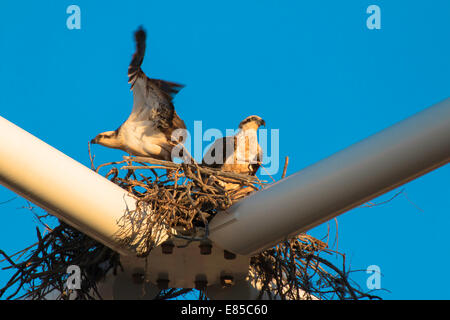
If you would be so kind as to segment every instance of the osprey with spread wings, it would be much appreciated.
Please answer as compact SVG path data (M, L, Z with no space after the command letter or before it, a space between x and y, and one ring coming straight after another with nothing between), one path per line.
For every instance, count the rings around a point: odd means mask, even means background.
M183 86L179 84L162 80L152 79L147 77L141 68L145 53L146 43L146 33L141 27L135 32L136 50L128 69L129 82L133 93L133 107L131 113L128 118L119 128L114 131L109 131L98 134L91 142L99 144L104 146L123 150L132 155L141 156L147 156L162 160L172 160L171 151L180 141L172 141L172 133L178 129L186 129L184 121L179 117L174 108L172 100Z

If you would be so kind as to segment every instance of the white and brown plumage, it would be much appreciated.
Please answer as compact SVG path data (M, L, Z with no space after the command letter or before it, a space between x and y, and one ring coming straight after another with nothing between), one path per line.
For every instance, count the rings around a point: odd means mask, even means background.
M260 126L265 126L265 121L258 116L253 115L246 118L239 125L239 130L236 135L217 139L205 154L202 163L209 167L220 169L224 171L250 175L254 176L261 165L263 154L261 147L258 143L257 132ZM240 186L227 182L224 189L234 189Z
M98 134L91 142L112 148L120 149L137 156L147 156L163 160L172 160L171 154L172 150L179 142L172 141L172 133L178 129L186 129L184 122L178 115L175 110L172 100L183 86L179 84L162 80L148 78L141 68L145 53L146 32L141 28L135 32L136 50L128 69L129 82L133 93L133 107L131 113L128 118L119 128L114 131L109 131Z

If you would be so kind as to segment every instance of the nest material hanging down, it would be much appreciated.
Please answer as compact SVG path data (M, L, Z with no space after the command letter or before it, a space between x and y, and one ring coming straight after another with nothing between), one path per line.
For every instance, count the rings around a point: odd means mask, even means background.
M139 208L143 206L150 207L154 214L152 220L146 224L147 248L140 254L146 256L157 241L158 227L171 231L173 237L180 237L191 241L202 240L208 237L208 223L216 213L227 208L248 195L264 187L265 183L256 177L241 175L203 167L196 164L179 164L146 158L126 157L124 161L105 163L96 168L97 173L100 169L109 169L105 177L125 189L136 198L138 209L130 213L124 226L132 227L133 221L148 217L141 216ZM82 287L76 291L76 299L101 299L96 283L112 269L115 275L121 267L119 255L115 252L61 221L58 226L51 228L39 219L45 226L46 234L42 235L37 227L38 243L11 256L0 250L0 255L4 257L3 262L10 264L5 269L12 269L16 272L0 291L0 298L8 291L7 298L47 299L51 292L59 292L56 296L52 294L53 299L70 299L72 291L66 288L67 266L78 265L82 273ZM345 256L328 248L327 243L306 234L301 234L265 251L251 259L249 274L250 280L257 284L261 292L261 297L288 299L342 299L379 298L361 290L349 277L350 272L346 271ZM160 292L156 299L170 299L189 293L195 289L167 289ZM341 258L342 266L337 266L322 256ZM207 292L196 291L199 299L207 299ZM232 190L225 190L224 185L231 183L237 187ZM25 289L27 293L21 294L21 289Z

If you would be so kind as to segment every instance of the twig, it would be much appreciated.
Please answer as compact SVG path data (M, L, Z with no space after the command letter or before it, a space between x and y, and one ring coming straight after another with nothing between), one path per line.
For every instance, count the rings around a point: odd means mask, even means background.
M285 158L285 162L283 171L282 176L281 178L284 179L286 175L287 171L287 169L289 161L289 157L287 155Z
M95 156L96 155L92 156L91 151L91 144L92 143L88 142L88 151L90 160L91 168L92 170L96 171L94 163Z
M261 165L261 167L272 180L274 182L276 182L276 180L271 176L266 168Z
M370 204L364 204L358 207L361 207L359 208L372 207L379 206L390 202L396 198L401 194L404 192L404 188L399 191L393 196L389 199L378 203L368 202Z
M0 205L5 204L14 200L18 197L17 196L15 197L14 197L10 199L3 202L0 202Z

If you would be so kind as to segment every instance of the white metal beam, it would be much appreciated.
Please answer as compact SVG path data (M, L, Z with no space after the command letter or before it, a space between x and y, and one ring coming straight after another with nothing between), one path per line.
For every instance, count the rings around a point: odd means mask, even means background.
M123 254L129 254L137 248L140 241L138 232L129 236L133 238L135 247L131 248L124 248L120 243L119 235L124 236L118 222L130 210L134 210L136 201L123 189L76 161L0 116L0 183L23 197L36 204L55 216L113 249Z
M304 232L357 206L448 163L450 159L450 98L441 102L329 157L290 176L261 191L257 192L215 216L210 224L210 239L220 246L236 254L253 255L271 246L288 237Z
M223 248L240 255L253 255L285 238L307 230L367 201L445 164L450 160L450 98L301 171L245 199L224 212L218 214L210 223L210 239ZM131 252L121 246L117 234L120 228L118 222L128 210L134 210L135 201L121 188L1 117L0 118L0 183L40 206L54 215L122 254ZM133 234L135 243L139 243L139 234Z

